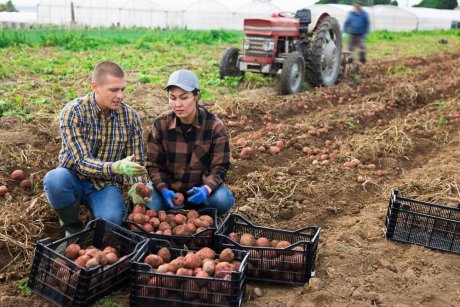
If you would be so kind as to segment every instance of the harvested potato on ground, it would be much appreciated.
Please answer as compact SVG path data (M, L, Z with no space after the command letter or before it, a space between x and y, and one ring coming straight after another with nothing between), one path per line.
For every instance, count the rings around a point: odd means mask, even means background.
M30 189L28 188L32 187L32 181L29 177L28 179L25 179L21 181L19 185L21 187L19 188L26 189Z
M0 196L1 196L5 195L8 191L8 188L5 186L0 186Z
M23 180L25 177L24 171L19 169L18 170L14 170L11 174L11 178L14 180Z

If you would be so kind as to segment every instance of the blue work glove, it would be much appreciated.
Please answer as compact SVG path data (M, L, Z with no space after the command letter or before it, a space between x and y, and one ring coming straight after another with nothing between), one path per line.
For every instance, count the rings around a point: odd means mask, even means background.
M201 204L205 201L209 194L208 189L204 186L200 186L202 187L194 187L186 192L189 195L191 195L188 199L189 202L196 204Z
M164 187L161 191L161 193L163 197L167 203L170 208L173 209L177 210L183 208L179 206L175 206L172 201L172 199L176 199L178 197L175 192L169 189L165 188Z

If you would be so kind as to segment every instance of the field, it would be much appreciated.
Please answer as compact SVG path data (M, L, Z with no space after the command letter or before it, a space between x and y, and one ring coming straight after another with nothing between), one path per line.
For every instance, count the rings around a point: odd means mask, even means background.
M36 240L48 237L56 239L63 235L42 191L42 179L46 172L56 166L60 143L57 116L66 102L89 91L89 75L94 64L105 59L114 60L123 66L128 75L127 101L138 110L146 132L154 117L169 107L162 86L171 72L181 67L197 71L203 90L203 103L226 122L235 121L237 126L227 127L231 138L232 165L227 184L237 197L234 211L242 213L259 225L294 230L312 225L322 227L315 276L310 285L294 287L250 282L246 306L458 306L460 302L460 255L385 240L384 224L390 191L396 188L417 199L453 206L460 202L459 175L460 153L460 31L444 31L394 34L386 32L373 33L369 38L369 64L332 88L308 88L300 94L282 97L277 94L277 80L249 74L242 80L235 78L224 80L218 78L219 56L226 47L241 44L241 33L218 31L196 32L189 31L95 30L64 31L56 30L2 31L0 36L0 185L8 186L10 193L0 198L0 306L51 306L47 301L26 292L23 279L29 272ZM122 290L98 302L99 306L128 306L128 290ZM32 188L23 191L10 177L11 170L22 168L32 180ZM257 151L261 145L266 149L282 140L286 147L277 155ZM248 145L255 150L249 159L239 159L239 153ZM251 290L259 286L264 294L257 298ZM343 166L352 160L356 161L356 167ZM443 38L448 44L438 43Z

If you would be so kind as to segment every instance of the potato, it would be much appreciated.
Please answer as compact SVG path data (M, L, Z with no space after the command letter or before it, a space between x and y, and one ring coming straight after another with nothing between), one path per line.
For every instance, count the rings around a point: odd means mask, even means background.
M117 254L117 252L115 248L111 246L106 246L102 251L107 254L109 253L113 253Z
M270 247L270 240L269 242L268 238L264 237L261 237L256 240L255 245L259 247Z
M218 273L223 272L229 272L234 271L234 266L227 262L220 262L216 264L215 269L215 275L217 278Z
M79 256L75 261L76 264L82 267L86 267L86 265L87 261L91 259L88 255L82 255L84 256Z
M190 223L187 223L186 225L190 231L191 234L196 233L197 229L197 228L194 224Z
M187 217L185 215L181 214L176 214L174 217L173 221L178 225L181 225L186 223L187 219Z
M165 211L161 210L158 213L158 217L161 223L162 222L169 222L169 218L166 213Z
M11 178L14 180L23 180L25 177L24 171L19 169L15 170L11 173Z
M173 233L178 236L190 236L191 234L189 227L186 225L180 225L176 227L175 228Z
M208 223L208 227L212 227L214 225L214 221L212 217L208 215L203 215L198 218L205 221Z
M80 250L80 246L76 244L69 244L65 250L64 255L68 258L72 260L76 260L80 255L79 254Z
M8 191L8 188L6 186L2 185L1 187L0 185L0 196L1 196L5 195Z
M161 222L160 221L158 217L152 217L149 222L154 228L154 229L158 229L159 226Z
M142 197L142 198L149 197L151 196L152 190L143 183L141 182L137 184L136 189L136 194Z
M280 241L276 246L276 248L283 249L291 245L291 243L287 241Z
M146 210L145 214L149 216L150 218L155 217L159 216L158 215L157 211L152 209L147 209L149 210Z
M144 260L145 263L150 265L153 268L157 268L161 265L163 264L163 258L159 256L154 254L149 254L151 255L147 255Z
M278 240L271 240L270 243L270 247L275 247L276 249L276 247L280 241Z
M106 254L107 264L109 264L109 265L117 262L118 260L118 255L117 257L116 253L111 252Z
M214 273L215 268L215 264L213 260L205 259L203 262L202 268L204 272L205 272L210 276L212 276Z
M239 271L241 264L241 262L237 261L232 261L231 263L236 271Z
M166 264L163 264L159 266L158 267L157 271L155 272L160 273L165 273L169 271L169 264L165 263Z
M153 232L154 228L153 227L150 223L144 223L146 224L142 224L144 225L142 226L145 231L151 233L149 232Z
M161 222L158 229L162 231L163 231L167 229L171 229L171 225L167 222Z
M32 181L29 177L28 179L25 179L21 181L19 185L20 187L20 188L24 189L28 189L32 187Z
M179 268L176 273L177 276L193 276L193 270L191 269L183 268Z
M194 275L197 277L202 278L209 278L210 276L206 271L202 270L198 272Z
M196 210L190 210L189 212L188 210L187 217L189 219L194 219L199 218L200 215L199 214Z
M229 262L229 263L233 261L234 259L234 255L233 251L229 248L225 248L225 249L221 251L219 258L222 262Z
M99 252L95 253L94 258L96 258L97 259L99 264L103 266L107 264L108 260L107 262L106 254L103 252L99 250L97 251Z
M179 268L184 268L185 266L185 264L184 259L177 258L173 260L169 263L169 271L175 273L176 273Z
M172 235L173 234L171 229L165 229L163 232L164 235Z
M214 259L216 254L215 251L208 247L203 247L205 248L201 248L198 252L197 250L196 254L201 260L202 261L205 259L209 259L213 260Z
M240 240L240 244L244 246L254 246L256 242L256 241L253 235L248 233L244 233L241 237Z
M167 263L171 261L171 254L168 248L164 247L163 247L158 250L157 255L161 257L165 263Z
M140 204L136 204L133 208L132 212L133 214L140 213L143 215L147 212L146 211L145 206Z
M190 269L194 269L200 266L201 262L200 258L195 254L193 253L188 253L185 257L185 268Z
M99 264L96 258L93 258L89 259L86 263L86 268L90 269L98 266Z
M144 224L144 215L141 213L135 213L133 216L133 222L137 224Z
M175 206L183 206L184 204L184 195L182 193L178 192L176 192L177 198L173 198L172 201Z
M237 243L239 243L239 235L234 232L232 232L228 234L228 236L229 238Z

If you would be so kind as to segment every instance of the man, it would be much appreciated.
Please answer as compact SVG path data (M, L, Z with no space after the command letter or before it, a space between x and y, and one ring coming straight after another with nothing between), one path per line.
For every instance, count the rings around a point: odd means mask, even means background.
M114 62L106 61L98 64L93 71L91 86L93 91L84 97L78 98L66 104L60 115L59 121L62 140L62 146L59 156L59 166L47 173L44 179L44 190L51 205L59 218L61 227L65 230L67 236L81 230L83 226L78 216L81 203L91 209L95 218L102 218L116 224L122 224L126 209L122 194L122 188L125 181L132 184L143 180L142 176L146 174L146 168L140 164L144 161L142 131L139 117L133 109L123 102L126 80L122 68ZM132 187L130 195L136 197Z
M155 188L152 194L152 201L145 206L156 210L177 209L172 200L177 198L176 192L180 192L188 196L184 204L185 209L199 209L205 207L216 208L218 216L225 213L234 205L234 199L232 193L223 183L230 165L230 156L228 136L222 121L214 115L198 104L201 96L197 77L192 71L182 69L171 74L166 89L171 110L162 114L155 119L147 139L147 159L150 163L148 167L149 174Z
M366 63L366 53L364 41L369 31L369 21L368 14L361 8L361 3L357 1L354 4L354 10L348 13L344 26L344 32L350 34L350 39L348 45L349 51L353 52L354 48L357 47L359 48L359 58L361 63L364 64Z

